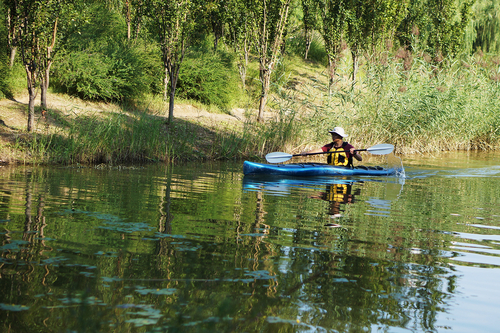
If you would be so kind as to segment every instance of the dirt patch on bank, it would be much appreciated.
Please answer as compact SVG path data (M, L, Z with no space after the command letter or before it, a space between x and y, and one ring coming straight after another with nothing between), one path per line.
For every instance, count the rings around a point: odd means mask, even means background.
M48 110L56 110L68 116L94 112L120 112L123 110L118 106L112 103L96 102L89 102L59 94L48 94ZM233 123L240 123L245 121L246 117L244 109L235 109L231 110L230 114L222 113L212 113L191 105L175 105L174 110L174 118L196 121L207 124L224 122ZM25 131L27 126L28 95L22 95L12 99L6 99L0 100L0 130L10 129L12 130ZM35 113L35 121L37 125L44 119L40 111ZM161 110L155 110L156 113L161 115ZM35 106L39 107L39 101L38 99ZM165 111L165 119L167 119L167 111ZM47 114L45 118L51 115Z
M106 114L114 112L124 112L119 105L101 102L90 102L61 94L49 93L47 98L48 108L47 112L42 112L39 107L40 102L38 97L36 102L35 123L35 132L41 132L54 131L58 130L55 117L71 118L87 114ZM24 94L11 99L0 100L0 164L19 163L23 158L11 147L20 137L28 135L26 131L28 118L28 95ZM188 121L210 129L225 128L241 128L251 113L255 115L257 111L249 112L243 109L234 109L229 113L213 113L189 104L179 104L174 107L174 119ZM165 111L148 109L147 113L153 113L157 116L168 119L168 103L165 103Z

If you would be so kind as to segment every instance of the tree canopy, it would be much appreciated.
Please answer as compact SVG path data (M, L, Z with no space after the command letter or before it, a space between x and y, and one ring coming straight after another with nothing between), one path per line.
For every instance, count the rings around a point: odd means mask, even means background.
M500 6L493 0L373 0L369 1L351 0L239 0L221 1L177 0L173 1L109 0L104 2L89 0L50 0L42 2L33 0L1 0L0 11L4 20L0 35L2 55L0 70L4 71L16 64L25 67L29 93L33 101L39 90L44 94L49 85L49 72L54 86L61 90L87 99L106 100L120 100L137 97L144 93L161 94L170 98L168 110L169 118L173 117L174 96L181 75L191 75L181 71L184 59L201 53L192 51L209 40L214 47L206 52L232 54L230 62L235 64L240 74L242 91L247 90L249 62L257 65L259 73L259 120L263 113L276 66L287 53L290 43L300 43L300 55L312 61L318 61L308 53L315 32L321 36L321 47L325 50L330 79L330 90L334 81L336 61L346 45L352 58L352 80L356 80L359 57L382 50L396 52L400 47L412 52L425 52L435 61L445 57L453 57L463 52L498 52L500 48L497 36L500 31ZM225 63L223 67L211 66L211 70L224 72L228 67ZM5 95L8 88L0 78L0 87ZM193 80L184 80L199 87L204 83ZM230 59L223 55L205 59ZM35 110L30 102L30 120ZM387 50L386 45L393 45L393 50ZM195 90L185 88L182 93Z

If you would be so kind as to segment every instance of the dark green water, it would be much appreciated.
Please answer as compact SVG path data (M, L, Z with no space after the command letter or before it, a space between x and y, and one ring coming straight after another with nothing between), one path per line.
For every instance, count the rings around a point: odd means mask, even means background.
M425 158L404 158L406 178L386 177L361 177L306 179L272 179L243 177L239 163L99 169L92 168L31 167L0 168L0 332L7 332L430 332L498 332L500 305L500 169L500 155L456 153Z

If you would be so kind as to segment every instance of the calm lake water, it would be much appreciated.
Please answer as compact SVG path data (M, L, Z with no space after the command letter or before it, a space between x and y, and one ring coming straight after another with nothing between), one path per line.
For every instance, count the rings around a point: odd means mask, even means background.
M159 165L114 168L0 167L0 332L387 332L498 332L500 307L500 154L453 153L422 157L402 157L406 177L346 177L306 179L243 177L242 163Z

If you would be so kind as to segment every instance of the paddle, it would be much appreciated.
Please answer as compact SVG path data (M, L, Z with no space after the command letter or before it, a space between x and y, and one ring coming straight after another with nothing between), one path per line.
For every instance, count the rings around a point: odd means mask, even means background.
M284 162L292 158L292 157L301 156L315 155L320 154L328 154L333 152L324 152L304 154L305 155L299 154L294 154L294 155L286 153L280 152L272 152L265 156L267 162L272 163L279 163ZM366 149L357 149L354 151L367 151L375 155L384 155L389 154L394 150L394 146L390 144L378 144ZM347 151L336 151L332 153L347 152Z

